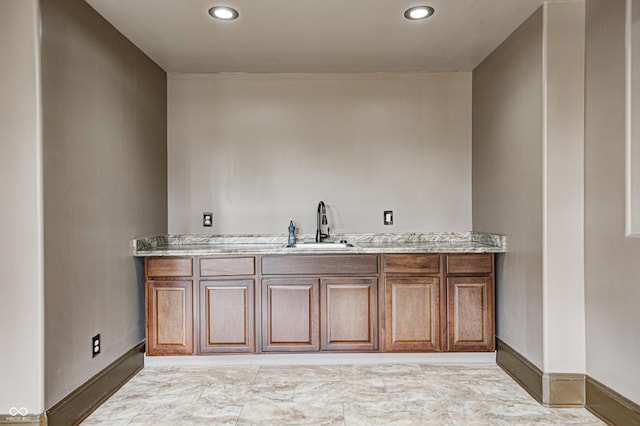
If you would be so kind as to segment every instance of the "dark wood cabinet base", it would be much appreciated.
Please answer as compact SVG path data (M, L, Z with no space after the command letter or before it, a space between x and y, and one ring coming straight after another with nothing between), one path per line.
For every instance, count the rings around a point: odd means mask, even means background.
M352 352L417 352L494 351L494 258L493 254L331 254L153 257L145 259L147 355L184 355L232 353L343 351Z

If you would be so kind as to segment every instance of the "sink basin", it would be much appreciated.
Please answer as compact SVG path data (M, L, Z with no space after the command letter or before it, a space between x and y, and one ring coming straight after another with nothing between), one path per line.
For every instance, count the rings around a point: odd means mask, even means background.
M349 243L343 242L304 242L302 243L298 243L294 245L287 245L286 248L301 249L305 250L334 249L338 249L351 248L355 246Z

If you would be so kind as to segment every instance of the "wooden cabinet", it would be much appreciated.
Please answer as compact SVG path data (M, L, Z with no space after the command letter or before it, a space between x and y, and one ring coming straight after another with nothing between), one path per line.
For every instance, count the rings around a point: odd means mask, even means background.
M214 257L200 258L199 263L200 277L217 277L240 276L249 276L255 274L255 256L244 256L242 257Z
M262 281L262 331L263 339L262 350L266 352L281 351L317 351L319 347L319 326L318 322L319 294L319 278L269 278Z
M492 254L450 254L446 256L447 284L447 345L449 351L495 351L494 276L494 258Z
M408 278L386 278L386 305L385 309L386 323L385 335L387 351L440 351L441 347L440 316L441 292L440 277L412 277Z
M321 281L320 318L321 343L320 350L374 351L378 348L377 292L378 282L376 278L325 278Z
M457 274L486 275L493 274L494 259L492 254L449 254L445 256L446 270L448 275Z
M377 295L378 275L378 255L315 255L263 256L261 260L262 276L271 276L262 279L262 350L266 352L279 351L341 351L372 351L378 349L378 299Z
M192 306L193 300L192 293L193 281L152 281L148 282L147 295L148 304L147 313L147 354L152 355L167 355L192 354L194 349L193 340L193 315Z
M448 312L448 347L450 351L494 351L494 321L493 286L492 279L488 277L448 277L447 282Z
M261 269L263 275L312 275L317 276L340 275L369 275L378 273L378 256L365 254L347 255L304 255L262 256Z
M495 350L494 287L494 254L478 254L392 254L383 256L385 280L384 347L386 351L491 351Z
M241 280L200 281L200 310L201 314L200 329L200 353L230 352L249 353L254 351L254 279L244 279Z
M145 287L146 299L146 350L148 355L177 355L194 354L194 345L193 278L192 258L147 258L146 263L146 283Z
M199 257L200 294L199 353L250 353L255 351L255 305L254 301L256 264L255 256Z
M371 351L377 349L378 336L377 305L377 279L373 278L267 278L262 280L262 326L263 344L262 348L263 352L286 351L315 351L320 350L337 351L341 350L356 351Z
M440 254L389 254L384 256L385 290L385 351L440 351L442 347L442 327L443 295L442 282L440 274Z
M386 254L384 257L384 272L389 275L437 275L440 271L440 255L436 254Z
M341 351L398 351L411 352L466 351L491 351L495 350L494 299L494 254L427 254L330 254L152 257L145 259L146 329L148 355L181 355L227 353Z

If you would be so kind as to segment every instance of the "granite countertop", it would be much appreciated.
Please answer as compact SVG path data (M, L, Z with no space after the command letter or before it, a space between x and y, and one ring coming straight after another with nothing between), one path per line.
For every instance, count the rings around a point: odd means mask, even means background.
M287 247L287 236L281 235L161 235L133 240L133 255L141 257L152 256L179 256L229 254L302 254L409 253L506 253L506 237L501 235L476 232L429 232L423 233L376 234L342 234L333 236L327 241L338 241L345 240L354 247L304 249ZM298 243L314 241L314 235L299 235Z

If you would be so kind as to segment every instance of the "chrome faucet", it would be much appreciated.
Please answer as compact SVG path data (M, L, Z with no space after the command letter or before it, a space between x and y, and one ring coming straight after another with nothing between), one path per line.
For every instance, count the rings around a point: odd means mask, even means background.
M330 238L330 228L327 226L327 232L326 234L322 232L322 225L328 225L328 221L327 220L325 203L321 200L318 205L317 212L317 229L315 242L322 242L326 238Z

